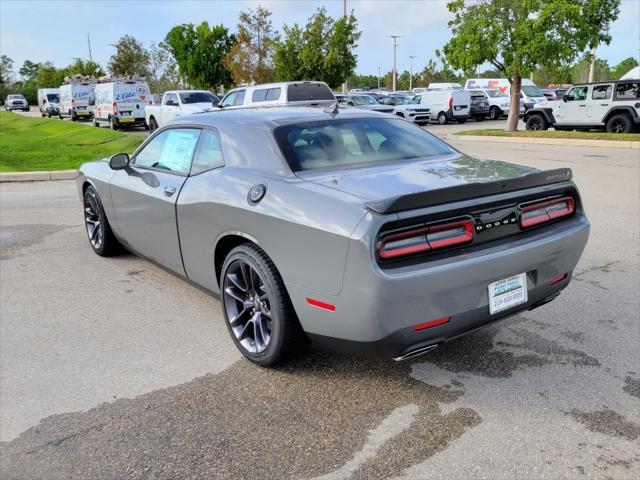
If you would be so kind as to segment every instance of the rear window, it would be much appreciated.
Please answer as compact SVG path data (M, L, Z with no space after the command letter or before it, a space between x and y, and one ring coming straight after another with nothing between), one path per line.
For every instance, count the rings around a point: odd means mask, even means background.
M359 119L329 120L282 126L275 129L274 135L292 171L301 171L322 168L337 168L365 164L372 164L430 157L454 153L454 150L422 129L400 119L388 118L357 118Z
M289 102L299 101L320 100L336 100L333 94L326 84L314 83L295 83L287 86L287 97Z
M620 83L616 85L616 99L621 100L631 100L640 98L640 83L636 82L630 82L628 83Z
M280 98L281 90L278 86L278 88L260 89L254 91L252 95L252 102L275 101Z
M182 92L179 94L181 100L183 104L206 103L216 103L219 101L218 97L209 92Z

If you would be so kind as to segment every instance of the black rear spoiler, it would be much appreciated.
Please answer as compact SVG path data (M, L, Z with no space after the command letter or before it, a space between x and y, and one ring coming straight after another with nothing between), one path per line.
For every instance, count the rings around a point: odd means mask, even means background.
M559 169L547 170L491 182L482 182L465 184L439 189L409 194L374 202L368 203L367 208L379 214L389 214L475 198L487 196L568 181L572 180L572 172L570 168L563 168Z

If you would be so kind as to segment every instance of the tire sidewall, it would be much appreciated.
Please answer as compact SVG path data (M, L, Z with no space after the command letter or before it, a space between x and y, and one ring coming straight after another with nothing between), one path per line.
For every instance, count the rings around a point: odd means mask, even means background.
M108 247L107 244L108 239L107 236L107 221L102 203L100 198L97 192L93 186L89 186L86 190L83 198L83 202L90 194L93 194L100 209L99 216L101 224L102 232L103 237L102 242L99 248L95 248L91 242L88 236L88 232L85 221L85 232L89 241L90 247L99 255L103 255Z
M262 366L270 365L279 354L284 339L282 330L283 324L283 312L280 306L289 299L281 299L276 297L278 290L275 279L270 274L264 262L251 248L242 245L232 250L225 260L221 271L220 290L220 299L225 323L232 339L240 352L251 361ZM263 352L254 354L245 350L238 340L230 325L226 310L224 290L224 283L229 267L237 260L241 260L249 264L260 276L264 283L269 300L272 315L271 336L269 343Z
M632 132L633 128L632 125L632 121L627 114L616 114L608 121L607 131L611 133L618 133L623 134ZM613 124L618 121L623 121L625 125L624 131L620 132L615 132L613 129Z
M446 114L443 112L442 112L438 114L437 120L438 124L443 125L447 124L448 122L448 120Z

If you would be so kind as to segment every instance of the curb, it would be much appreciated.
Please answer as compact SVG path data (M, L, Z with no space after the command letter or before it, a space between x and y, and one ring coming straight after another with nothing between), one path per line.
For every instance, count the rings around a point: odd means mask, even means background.
M12 172L0 173L0 182L15 182L38 181L72 180L76 179L78 175L78 170L64 170L62 171L45 171L23 172Z
M508 137L492 136L460 135L451 134L446 137L449 140L475 141L484 142L511 143L532 144L575 146L602 147L613 148L640 149L640 141L597 140L581 139L549 138Z

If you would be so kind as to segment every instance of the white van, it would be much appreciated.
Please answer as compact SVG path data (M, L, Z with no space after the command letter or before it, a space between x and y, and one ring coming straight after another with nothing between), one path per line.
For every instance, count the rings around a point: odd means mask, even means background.
M219 103L218 107L226 109L234 108L285 105L324 105L336 103L336 98L326 82L312 81L295 81L293 82L284 82L241 87L229 91Z
M42 117L48 116L50 118L59 115L59 88L44 88L42 89L38 89L37 94L38 107L41 113Z
M153 99L148 86L146 82L141 80L131 80L129 81L115 81L97 84L95 89L94 102L94 126L99 127L101 123L106 123L114 130L123 127L146 126L145 117L145 106L153 104Z
M521 102L526 110L527 109L531 108L537 103L546 102L547 99L539 88L529 79L522 79L521 88ZM481 78L476 79L468 79L465 85L465 89L496 89L510 97L510 83L508 79L500 78L489 79Z
M430 83L427 88L427 91L440 90L463 90L462 84L453 82L448 82L450 83Z
M75 82L65 84L59 87L59 110L58 112L59 118L68 117L73 121L80 119L88 119L92 117L93 113L93 108L90 104L90 100L93 96L93 92L95 87L95 83L87 82Z
M463 90L443 90L430 90L416 95L414 99L423 106L429 109L432 121L435 120L442 125L447 124L449 121L454 120L460 123L464 123L470 116L471 97L469 91Z

